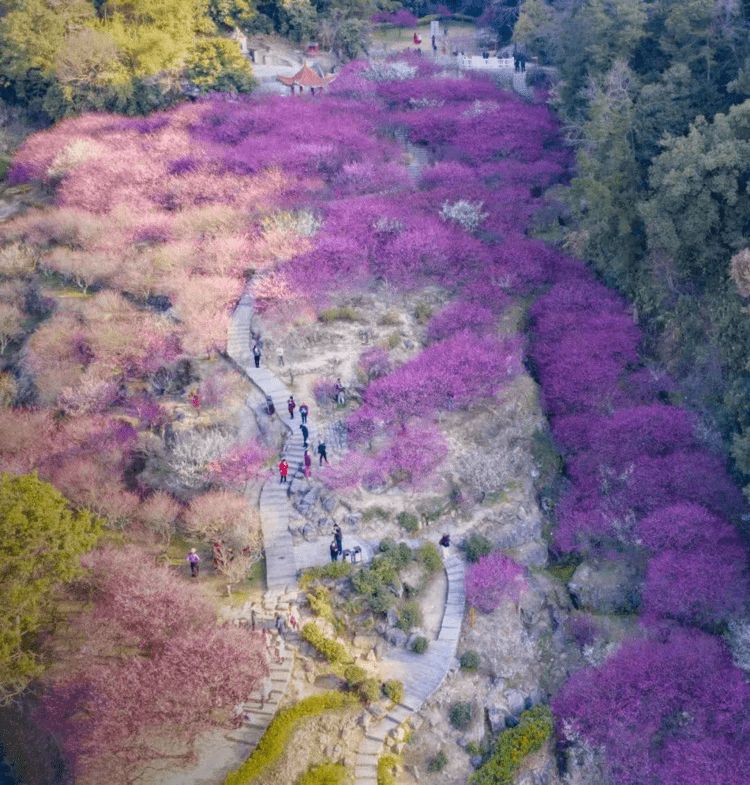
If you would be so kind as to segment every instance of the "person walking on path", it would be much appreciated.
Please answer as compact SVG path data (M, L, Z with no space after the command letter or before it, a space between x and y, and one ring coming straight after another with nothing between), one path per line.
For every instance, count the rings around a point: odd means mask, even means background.
M443 560L447 560L450 554L450 536L448 533L444 533L439 541L439 545L441 546L441 551Z
M335 539L331 543L329 549L330 550L331 562L337 562L338 560L339 551L337 543Z
M288 462L283 458L279 464L280 479L280 483L287 483L287 477L289 466Z
M334 537L336 544L338 552L341 553L343 552L343 536L341 528L338 524L334 524Z
M257 342L253 345L253 353L255 368L259 368L260 364L261 354L261 349Z
M270 701L272 690L272 686L270 678L266 675L261 682L260 691L260 708L263 709L267 701Z
M523 52L520 56L520 68L521 72L525 72L526 70L526 56Z
M311 457L307 449L305 449L304 458L304 474L305 478L309 479L311 475Z
M280 634L277 639L276 654L277 658L277 662L280 664L284 662L285 656L285 642L283 637Z
M302 433L303 439L303 447L307 448L308 442L309 430L305 424L300 424L299 427Z
M275 618L275 626L278 633L283 639L286 632L286 622L282 613L277 612Z
M323 463L324 459L327 464L328 462L326 450L326 446L324 442L320 441L317 448L317 451L319 455L319 466L322 466L322 461Z
M189 562L191 570L191 577L197 578L199 574L199 565L200 559L195 548L192 548L189 553L187 557L187 561Z
M301 419L303 424L306 424L309 411L309 408L307 404L303 403L299 408Z
M337 402L340 406L345 404L345 389L342 383L340 378L337 378L335 389Z
M288 402L288 409L291 419L294 419L294 411L296 407L296 403L294 400L293 395L290 395Z
M290 610L289 623L293 631L297 631L298 627L298 621L295 614L297 612L293 606Z
M275 413L275 406L273 400L271 396L267 395L266 398L266 404L267 412L269 416L273 416Z
M282 346L278 346L277 350L278 366L280 367L284 367L284 350Z

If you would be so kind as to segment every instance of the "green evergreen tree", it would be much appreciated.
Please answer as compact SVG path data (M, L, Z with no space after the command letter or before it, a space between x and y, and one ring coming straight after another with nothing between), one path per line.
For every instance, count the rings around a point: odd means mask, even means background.
M64 497L50 484L39 480L36 475L16 476L3 473L0 477L0 686L0 700L6 700L18 693L39 670L38 660L34 652L34 638L40 627L54 587L73 579L80 570L78 559L81 554L93 547L100 533L100 522L87 512L72 510Z

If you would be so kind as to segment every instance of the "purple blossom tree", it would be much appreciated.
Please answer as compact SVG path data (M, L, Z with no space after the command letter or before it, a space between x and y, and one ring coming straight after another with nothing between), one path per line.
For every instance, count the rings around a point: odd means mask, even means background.
M669 785L704 785L709 782L750 783L750 722L747 711L750 700L750 690L743 672L733 666L729 652L719 639L699 631L667 627L650 639L626 641L602 666L582 670L570 677L553 701L552 707L562 736L572 743L581 738L604 751L613 780L623 785L644 785L655 781Z
M496 552L480 558L477 564L469 566L465 579L467 601L469 605L485 613L490 613L498 607L503 600L508 599L516 602L520 594L526 587L526 583L523 577L523 567L500 553Z

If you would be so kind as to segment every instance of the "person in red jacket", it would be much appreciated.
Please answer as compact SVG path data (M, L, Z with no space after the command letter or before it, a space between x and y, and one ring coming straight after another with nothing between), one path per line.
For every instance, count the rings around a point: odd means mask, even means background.
M308 449L305 449L304 456L304 476L309 479L311 475L311 457L309 454Z
M288 462L283 458L279 464L280 479L280 483L287 483L287 477L289 466Z
M296 403L294 400L293 396L290 396L288 400L288 409L290 416L291 419L294 419L294 411L296 407Z

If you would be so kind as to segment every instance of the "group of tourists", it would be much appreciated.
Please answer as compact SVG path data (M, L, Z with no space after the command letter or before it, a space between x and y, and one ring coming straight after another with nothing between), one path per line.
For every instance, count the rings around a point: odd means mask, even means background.
M309 406L304 403L297 407L294 396L290 394L287 404L290 419L295 419L295 411L298 407L301 419L299 427L303 440L304 455L303 460L303 473L305 478L309 479L311 475L312 458L309 453L309 430L308 426ZM280 477L280 483L286 483L290 466L283 456L278 466ZM319 464L321 467L324 460L328 464L326 443L320 439L317 448L317 452L319 456ZM269 412L275 411L272 400L267 396ZM338 379L337 391L339 384L343 395L343 387Z

